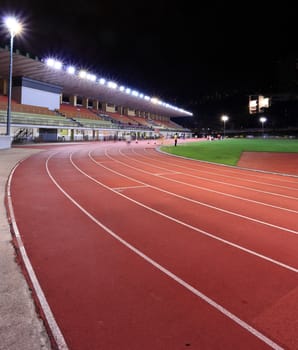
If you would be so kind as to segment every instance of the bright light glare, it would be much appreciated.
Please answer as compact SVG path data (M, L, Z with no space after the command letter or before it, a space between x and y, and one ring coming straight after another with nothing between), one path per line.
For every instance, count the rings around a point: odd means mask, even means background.
M82 69L79 73L79 77L82 78L86 78L87 74L87 72L83 70Z
M109 88L116 89L117 88L117 84L115 82L109 81L107 85Z
M62 62L56 61L55 60L54 68L57 69L61 69L62 67Z
M55 66L54 65L54 59L50 58L46 59L46 64L51 67Z
M68 73L68 74L75 75L83 79L86 79L93 82L96 82L101 85L106 86L111 89L117 89L122 92L129 95L143 99L156 105L159 105L163 107L172 109L189 115L193 115L193 114L182 109L165 102L156 97L151 97L140 92L136 90L130 88L123 85L118 86L117 82L109 81L105 80L107 79L95 77L97 76L89 73L85 70L78 70L73 66L66 66L61 62L54 58L50 57L44 60L47 66L57 69L62 69ZM230 118L224 115L220 119L225 122ZM16 22L12 21L8 21L8 25L12 26Z
M267 121L267 118L265 117L261 117L260 120L261 123L263 123Z
M75 67L71 66L68 66L67 69L67 73L71 74L75 74Z
M46 58L46 64L50 67L57 69L61 69L62 67L62 62L56 60L52 58L48 58L47 60Z
M152 97L151 100L151 102L155 104L159 103L159 102L158 98Z
M228 116L225 115L224 114L221 118L223 122L225 122L229 119Z
M4 19L4 21L6 26L12 36L13 36L21 32L22 30L22 24L14 17L9 16Z
M96 81L96 76L94 74L90 74L88 73L86 77L87 79L92 81Z

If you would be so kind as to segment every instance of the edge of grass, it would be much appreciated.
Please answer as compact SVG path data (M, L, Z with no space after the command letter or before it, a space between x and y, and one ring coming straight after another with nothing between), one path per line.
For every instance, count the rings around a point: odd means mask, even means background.
M160 146L160 150L166 153L185 157L193 159L228 165L236 166L241 156L242 152L275 152L294 153L298 153L298 140L270 139L226 139L224 140L220 140L210 141L200 140L192 142L180 143L179 145L179 139L177 146L172 146L164 145Z

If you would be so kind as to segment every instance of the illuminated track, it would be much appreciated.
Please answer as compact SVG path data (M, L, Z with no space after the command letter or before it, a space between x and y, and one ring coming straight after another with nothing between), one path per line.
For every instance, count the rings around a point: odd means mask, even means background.
M201 349L237 348L246 349L295 349L298 339L295 323L297 315L297 295L298 247L297 243L298 179L274 174L259 173L172 157L157 152L152 144L140 143L135 145L122 143L98 144L51 149L29 158L17 167L11 181L12 205L21 239L38 281L65 342L70 349L180 349L186 347Z

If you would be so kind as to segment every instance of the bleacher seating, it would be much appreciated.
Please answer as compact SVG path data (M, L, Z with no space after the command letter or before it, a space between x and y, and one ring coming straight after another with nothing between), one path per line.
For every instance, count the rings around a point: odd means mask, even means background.
M108 115L115 121L121 123L130 125L134 125L137 126L138 124L138 123L129 117L118 113L106 112L104 113Z
M174 130L182 130L183 128L170 120L163 120L163 121L135 116L128 116L117 113L95 110L91 108L87 108L80 106L73 106L63 102L56 111L50 110L45 107L36 106L17 103L16 101L12 100L11 103L11 111L12 123L23 125L59 126L100 128L115 128L119 127L146 128L158 128ZM7 113L7 96L0 95L0 122L5 124ZM104 113L104 117L100 115Z
M24 125L32 125L55 126L75 126L75 123L58 115L55 111L52 111L45 107L33 106L32 105L20 104L13 100L11 102L11 122L15 124ZM8 101L6 96L0 95L0 120L1 124L6 122L7 114Z
M136 116L130 116L128 117L139 125L144 125L142 126L150 127L151 125L145 118Z
M65 117L70 119L76 122L81 126L90 127L111 127L111 122L102 118L95 110L79 106L74 106L67 104L62 103L59 108L58 113Z
M88 108L83 107L79 106L74 106L64 103L62 103L58 111L61 115L63 115L68 118L74 118L74 119L78 118L89 119L98 120L102 120L102 118L98 115Z
M11 111L15 112L28 113L37 114L50 115L55 116L56 114L55 112L50 110L46 107L29 105L25 104L20 104L13 100L11 100ZM8 100L6 96L1 95L0 98L0 110L7 110Z

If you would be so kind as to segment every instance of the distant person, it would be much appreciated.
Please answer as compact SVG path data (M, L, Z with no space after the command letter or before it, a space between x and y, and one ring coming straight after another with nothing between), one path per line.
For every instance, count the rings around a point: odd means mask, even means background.
M132 139L131 135L129 134L127 135L126 136L126 140L127 144L130 144Z
M177 146L177 142L178 138L177 132L174 136L174 145Z

